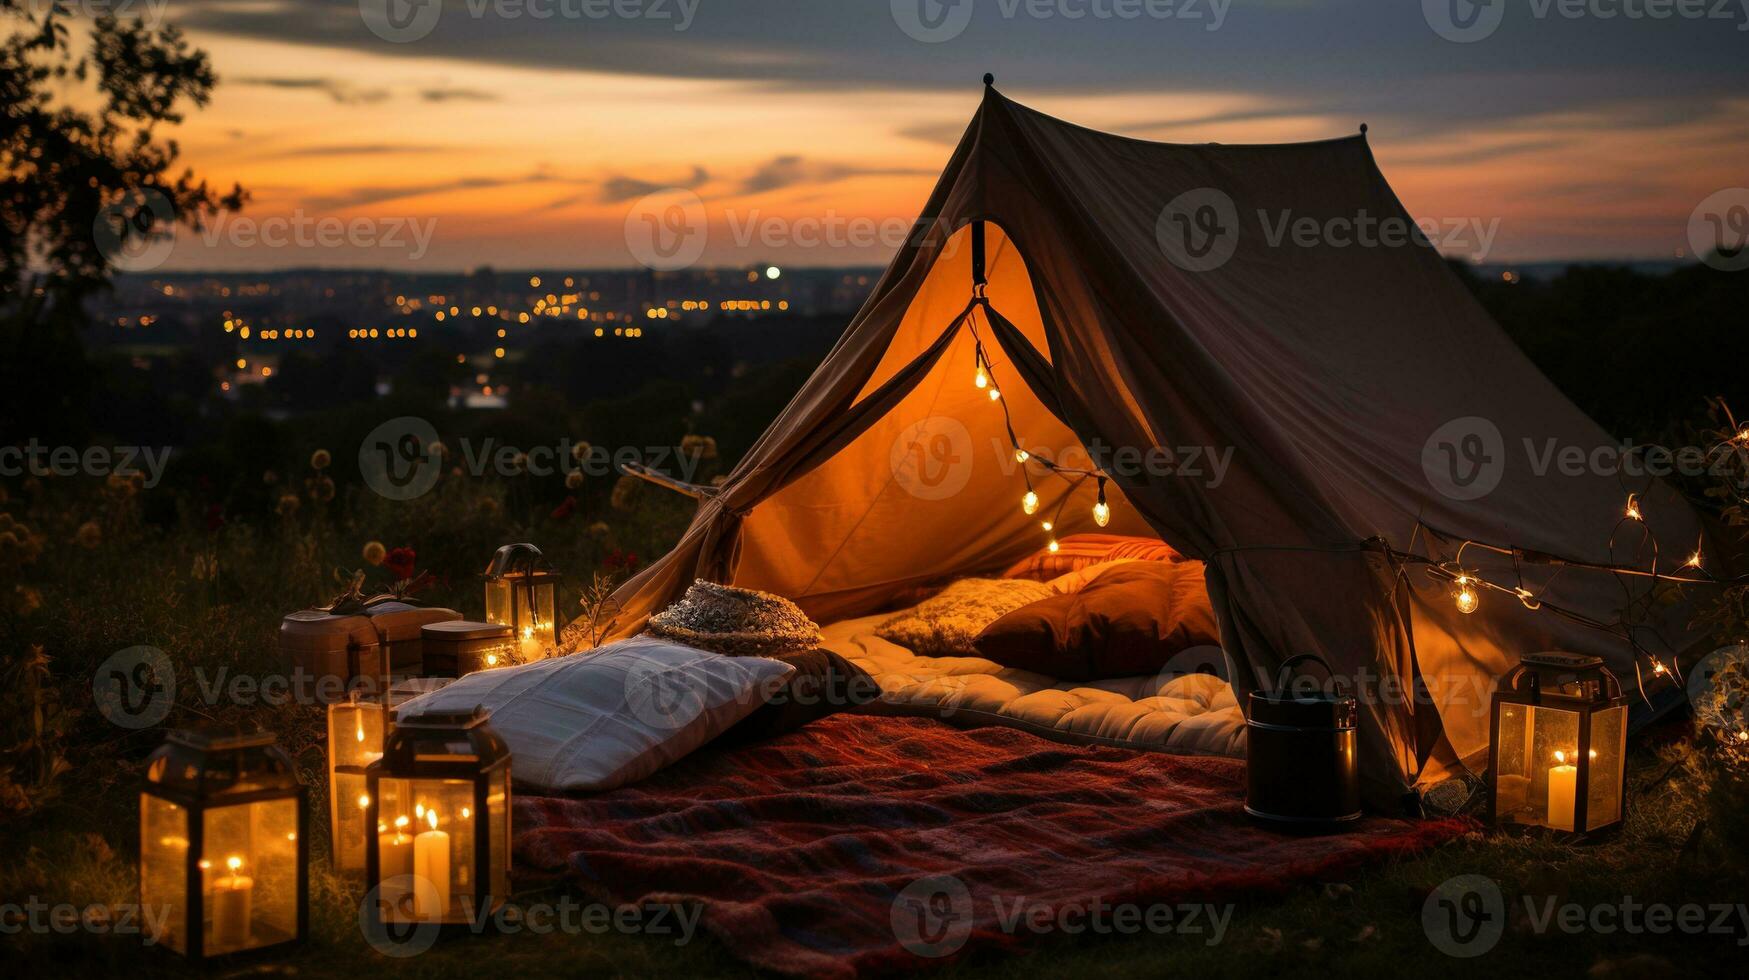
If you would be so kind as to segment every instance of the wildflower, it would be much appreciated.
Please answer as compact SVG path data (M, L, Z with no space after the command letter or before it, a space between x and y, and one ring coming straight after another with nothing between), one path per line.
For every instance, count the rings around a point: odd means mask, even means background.
M15 519L9 512L0 512L0 531L10 530L16 523Z
M604 557L602 563L603 568L610 572L633 572L640 566L640 561L636 553L615 548L609 551Z
M387 554L385 546L379 541L372 540L364 545L362 553L363 560L369 565L377 566L382 564Z
M717 456L717 447L714 437L692 434L682 437L680 448L682 455L688 456L701 460L714 460Z
M102 533L99 524L95 521L87 521L78 528L75 537L76 543L87 549L94 549L102 543Z
M216 532L226 524L222 505L214 503L207 506L205 513L205 526L207 531Z
M499 510L499 503L495 498L489 497L482 497L478 502L477 506L483 516L494 516Z
M567 474L565 482L567 489L575 491L581 488L584 483L584 475L581 470L573 470Z
M16 585L14 589L15 595L15 604L20 615L28 616L42 606L42 598L40 592L34 587L22 585Z
M268 486L275 486L278 482L279 478L276 472L272 470L268 470L263 473L262 479L264 484Z
M295 515L300 505L299 498L292 494L285 494L278 499L277 512L282 517L289 518Z
M506 474L513 476L522 474L525 470L527 462L527 457L525 453L518 451L513 454L509 461L509 472Z
M442 441L434 440L429 447L429 451L440 457L445 457L449 454L449 449Z
M389 551L383 560L383 566L398 580L406 580L413 578L416 558L416 552L411 547L398 547Z
M310 459L310 465L312 469L319 471L326 470L333 460L328 450L324 449L317 449L313 453Z
M577 504L576 496L567 496L549 515L550 519L557 521L568 519L575 511Z
M629 475L623 475L617 480L611 493L610 502L612 507L617 510L630 510L634 506L643 482L639 478Z
M596 521L589 526L588 531L589 536L596 540L604 540L609 536L611 529L607 523L602 521Z
M306 489L313 500L322 503L333 501L336 492L334 481L324 474L306 481Z
M579 440L572 445L571 454L574 460L581 463L586 459L592 450L592 446L586 441Z

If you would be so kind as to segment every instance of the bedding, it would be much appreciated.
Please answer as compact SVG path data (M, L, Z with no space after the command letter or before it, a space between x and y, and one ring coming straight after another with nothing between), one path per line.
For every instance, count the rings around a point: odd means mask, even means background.
M954 582L939 593L915 606L884 618L877 627L879 636L923 654L934 656L964 655L974 652L973 642L978 633L1005 614L1051 594L1045 583L1019 579L993 579L967 578Z
M398 710L404 718L428 712L467 711L482 705L491 712L490 723L511 749L516 782L555 792L609 789L644 779L718 736L764 703L797 668L777 660L753 657L725 657L651 636L639 636L604 646L594 651L468 674L441 689L406 702Z
M876 632L890 613L831 623L823 629L823 646L870 674L881 687L880 699L862 710L891 714L924 715L965 726L998 725L1013 727L1064 742L1126 746L1197 755L1244 756L1244 720L1228 682L1211 673L1159 674L1081 682L1008 667L979 656L925 656Z
M783 686L745 718L738 722L719 738L717 744L741 744L778 736L847 709L861 706L879 698L879 684L863 670L832 651L817 648L771 657L796 668Z
M1155 561L1184 561L1184 557L1159 539L1100 533L1085 533L1064 536L1055 551L1045 548L1010 567L1001 577L1047 581L1088 566L1120 559Z
M974 643L977 653L1004 666L1050 674L1065 680L1089 680L1160 673L1174 656L1194 646L1219 646L1219 637L1200 562L1172 563L1133 561L1109 569L1078 591L1054 595L1004 615L979 634Z

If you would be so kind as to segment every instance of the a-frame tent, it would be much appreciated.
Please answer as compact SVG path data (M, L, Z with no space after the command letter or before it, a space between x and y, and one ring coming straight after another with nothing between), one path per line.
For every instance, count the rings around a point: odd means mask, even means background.
M699 577L785 594L822 622L880 610L899 589L1013 562L1043 545L1038 515L1022 514L1024 479L1007 436L1061 457L1085 446L1111 479L1112 531L1155 535L1207 566L1208 584L1241 700L1294 654L1317 653L1360 690L1363 788L1374 807L1401 806L1412 787L1486 760L1489 691L1521 654L1554 649L1599 654L1630 690L1649 655L1686 643L1684 610L1666 608L1662 631L1635 630L1639 652L1621 635L1578 623L1561 609L1613 624L1638 581L1542 561L1547 555L1597 564L1638 558L1615 529L1630 491L1657 536L1690 551L1700 520L1670 487L1572 463L1573 454L1619 446L1524 358L1426 241L1350 242L1329 231L1308 242L1279 234L1283 217L1332 229L1410 218L1377 167L1365 135L1286 145L1163 144L1086 130L1012 102L990 86L906 243L824 363L698 513L677 547L620 588L621 629L634 630ZM1465 540L1502 548L1466 547L1461 566L1536 597L1486 591L1473 614L1458 611L1449 580L1409 554L1450 561ZM1002 385L1007 417L971 381L980 344ZM1059 535L1092 529L1085 486L1060 514ZM1031 473L1049 515L1067 484ZM1655 703L1681 696L1665 679L1646 687ZM979 257L989 282L973 292Z

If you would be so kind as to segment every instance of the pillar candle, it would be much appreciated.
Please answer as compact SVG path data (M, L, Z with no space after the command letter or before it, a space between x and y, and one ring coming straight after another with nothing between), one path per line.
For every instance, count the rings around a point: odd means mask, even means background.
M427 809L426 814L430 829L419 834L414 842L414 872L415 876L414 903L416 917L423 919L438 918L447 913L450 894L450 859L449 834L437 829L437 816L434 810Z
M1556 752L1557 764L1548 770L1548 824L1556 830L1574 831L1577 772L1576 765L1566 764L1564 753Z
M381 881L387 881L395 876L412 874L414 869L412 836L405 832L408 822L406 816L397 818L394 829L379 832L379 866Z
M249 944L253 883L252 878L239 874L242 861L237 856L226 861L231 874L218 878L214 883L210 898L213 926L212 945L215 950L230 950L244 948Z

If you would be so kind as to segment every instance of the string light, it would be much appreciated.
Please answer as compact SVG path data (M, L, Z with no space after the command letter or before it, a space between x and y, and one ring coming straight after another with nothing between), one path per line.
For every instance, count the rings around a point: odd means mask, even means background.
M1030 458L1028 452L1023 449L1016 449L1015 454L1016 463L1024 463Z
M1105 485L1106 481L1104 477L1099 477L1097 487L1097 499L1092 510L1093 517L1096 525L1102 528L1108 526L1110 519L1110 510L1105 493Z
M1454 599L1457 608L1462 614L1473 614L1479 606L1479 595L1470 576L1466 574L1460 574L1455 581Z
M988 390L988 395L991 401L996 401L1000 399L1001 395L999 389L995 387L990 387Z
M1626 519L1638 521L1643 521L1643 517L1638 502L1637 494L1630 493L1627 502L1624 513Z
M1049 540L1047 546L1048 553L1057 553L1059 549L1059 543L1053 535Z
M1054 528L1054 523L1048 519L1041 522L1042 529L1047 532L1051 532Z
M1039 499L1037 493L1029 487L1022 499L1022 507L1025 514L1030 516L1036 513L1039 507Z
M982 363L979 363L974 377L974 386L980 390L985 389L989 386L989 376Z

